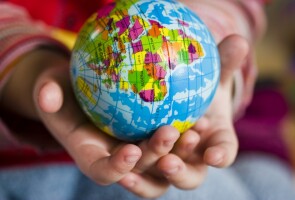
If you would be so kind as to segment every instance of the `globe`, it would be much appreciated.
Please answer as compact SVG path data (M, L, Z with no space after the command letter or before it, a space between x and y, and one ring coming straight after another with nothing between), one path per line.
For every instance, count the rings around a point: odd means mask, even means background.
M169 125L174 127L181 133L191 128L206 111L214 96L219 81L220 71L220 62L217 48L214 40L208 29L198 16L184 5L174 0L119 0L99 10L88 19L80 31L71 57L71 79L75 94L82 108L94 124L103 131L121 140L128 141L135 141L149 138L160 126Z

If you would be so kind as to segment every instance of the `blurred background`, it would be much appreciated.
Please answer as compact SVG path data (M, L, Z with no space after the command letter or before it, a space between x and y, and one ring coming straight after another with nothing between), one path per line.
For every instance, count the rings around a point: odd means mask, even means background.
M288 145L288 148L291 153L291 161L293 164L295 172L295 0L273 0L272 3L267 6L268 27L266 35L257 45L257 63L259 71L259 78L256 88L270 88L281 93L288 105L288 111L283 120L281 126L281 131L283 134L284 138Z

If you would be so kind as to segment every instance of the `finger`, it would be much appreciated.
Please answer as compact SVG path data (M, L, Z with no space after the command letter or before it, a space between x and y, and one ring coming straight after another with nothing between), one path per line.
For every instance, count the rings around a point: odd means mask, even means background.
M122 144L117 147L114 142L113 145L114 147L110 150L108 142L105 144L104 142L106 135L97 131L97 129L91 124L83 124L74 129L68 137L66 141L62 141L67 150L75 161L82 172L98 184L103 185L108 185L114 183L118 181L133 169L137 162L140 158L142 153L139 147L135 145L131 144Z
M200 141L200 137L197 132L196 132L191 129L189 129L189 130L182 134L181 136L174 147L172 152L183 160L187 160L195 153L194 151Z
M96 153L96 156L101 157L101 158L92 163L89 168L84 169L85 174L101 185L108 185L117 182L133 169L136 163L141 157L141 151L137 146L129 144L122 147L115 153L109 156L100 155L100 152L95 152L95 149L92 149L93 153ZM85 152L92 150L88 147L85 147L89 149Z
M40 90L38 98L38 103L43 112L52 113L57 112L61 107L63 103L63 92L60 86L54 81L50 81L52 82L45 83Z
M130 173L120 180L119 183L121 185L128 190L133 193L139 196L147 199L151 199L159 197L166 192L169 186L169 183L164 179L154 178L145 174L141 175L136 173Z
M242 37L237 35L230 35L222 41L219 45L219 49L221 61L221 68L222 66L220 81L222 85L227 84L232 80L233 74L235 70L241 68L243 63L245 62L245 59L249 52L249 45L247 41Z
M177 156L173 154L170 154L160 159L157 165L158 169L163 172L168 181L176 187L182 189L193 189L197 187L203 182L206 175L207 166L203 163L201 163L190 165L192 164L186 164Z
M198 132L202 132L206 130L210 127L210 121L206 116L206 115L204 116L199 119L198 120L192 128L194 131Z
M134 171L138 173L141 173L145 171L155 164L158 160L160 158L164 155L167 155L172 149L180 134L179 133L176 129L170 126L166 126L159 128L154 134L151 139L143 141L139 146L142 150L143 154L139 162L138 162Z
M234 161L236 157L238 148L238 143L235 132L234 132L233 128L229 129L227 128L221 129L223 128L220 128L214 132L207 140L208 145L204 153L204 162L209 165L216 167L227 167L231 165Z

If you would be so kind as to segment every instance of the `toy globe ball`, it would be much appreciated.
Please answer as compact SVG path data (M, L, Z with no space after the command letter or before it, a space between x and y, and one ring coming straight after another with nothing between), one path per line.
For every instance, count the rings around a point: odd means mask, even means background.
M130 1L120 0L103 8L89 18L80 31L71 57L71 76L74 92L82 108L94 124L103 131L121 140L130 141L142 140L151 136L161 126L170 125L183 132L192 127L204 113L213 99L219 81L220 71L220 62L217 48L213 38L207 28L198 16L181 3L171 0L134 0Z

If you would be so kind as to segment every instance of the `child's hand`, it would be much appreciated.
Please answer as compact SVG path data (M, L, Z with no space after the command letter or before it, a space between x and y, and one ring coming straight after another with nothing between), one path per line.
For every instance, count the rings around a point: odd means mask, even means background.
M168 174L167 178L174 186L184 189L190 189L199 186L205 177L207 165L218 167L227 167L233 162L237 154L238 144L233 126L231 97L232 93L232 79L234 71L241 66L249 50L247 42L239 36L233 35L225 39L220 43L219 48L221 59L221 79L214 99L205 117L199 120L195 126L181 136L170 156L171 161L167 160L167 156L162 158L158 164L159 168L164 172L168 169L167 164L173 165L174 167L178 167L178 172L174 174ZM174 159L173 164L171 164L172 158Z
M172 149L179 136L179 132L169 127L160 128L151 139L144 141L137 145L125 143L115 139L100 131L89 121L78 105L73 94L69 77L69 67L68 58L51 50L36 50L26 55L16 63L15 70L5 88L3 96L3 103L6 108L15 112L24 117L39 120L47 127L52 134L69 153L83 173L100 185L107 185L118 182L128 174L126 178L121 181L123 185L139 196L154 197L164 193L170 184L162 176L163 182L147 177L160 177L150 170L155 167L157 161L163 156L167 155ZM142 181L138 184L132 180L132 175L140 177ZM131 190L133 184L137 185Z

